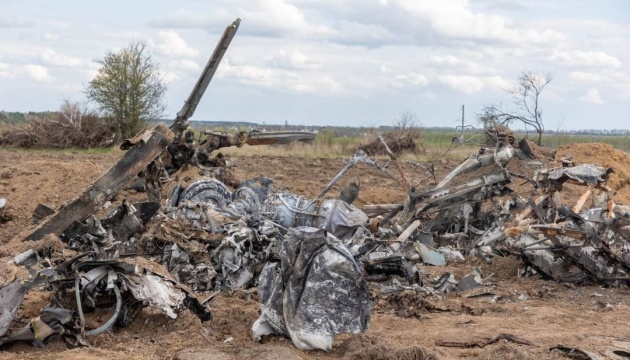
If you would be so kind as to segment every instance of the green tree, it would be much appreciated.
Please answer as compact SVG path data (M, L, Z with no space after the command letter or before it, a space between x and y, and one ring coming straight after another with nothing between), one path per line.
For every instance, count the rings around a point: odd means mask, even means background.
M103 59L96 61L100 66L98 73L90 82L85 91L89 100L94 102L100 112L117 126L122 138L128 138L133 136L141 130L147 120L161 117L165 108L164 96L166 91L166 86L159 72L158 65L152 59L151 55L146 49L146 44L141 41L133 41L126 47L120 50L107 53Z

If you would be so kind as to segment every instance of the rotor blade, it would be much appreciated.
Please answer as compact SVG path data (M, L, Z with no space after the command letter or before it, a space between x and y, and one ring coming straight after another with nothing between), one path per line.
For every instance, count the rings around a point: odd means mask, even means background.
M237 31L241 20L238 17L233 23L226 28L221 39L215 49L204 69L201 76L192 90L188 98L182 108L177 114L176 118L171 128L179 123L186 122L193 114L205 91L213 77L220 62L236 32Z

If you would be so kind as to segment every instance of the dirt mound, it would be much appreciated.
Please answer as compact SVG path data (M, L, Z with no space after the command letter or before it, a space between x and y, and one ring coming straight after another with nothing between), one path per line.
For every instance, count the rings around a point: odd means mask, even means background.
M563 146L557 150L555 157L556 161L571 153L574 165L587 164L592 164L612 168L615 172L609 176L608 186L617 191L616 200L625 204L630 204L630 154L621 150L615 149L611 145L602 143L576 143Z

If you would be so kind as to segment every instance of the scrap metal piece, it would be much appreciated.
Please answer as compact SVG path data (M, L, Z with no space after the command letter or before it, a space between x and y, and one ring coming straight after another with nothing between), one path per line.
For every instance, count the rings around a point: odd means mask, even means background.
M470 157L450 173L439 183L435 187L435 189L443 188L455 178L462 175L483 167L495 164L501 167L505 167L514 155L514 150L511 146L507 145L495 150L491 154L475 155Z
M36 224L47 217L55 213L55 210L48 206L40 203L38 203L32 214L32 224ZM0 209L1 211L1 206Z
M599 185L607 181L609 175L614 172L612 168L608 168L589 164L577 165L579 166L561 168L547 169L541 170L536 172L533 178L534 182L540 187L548 191L559 190L562 188L562 184L568 181L582 185Z
M27 286L23 285L19 280L15 280L7 285L0 288L0 338L6 334L10 327L12 321L15 317L24 299L25 294L28 290Z
M341 200L349 204L351 204L358 198L360 189L360 179L356 179L358 180L355 182L351 182L350 184L340 191L339 200Z
M483 275L481 269L478 267L473 270L474 271L462 278L457 285L456 290L457 293L460 294L470 289L476 288L481 286L483 281L482 277Z
M417 241L414 245L416 250L422 258L423 262L430 265L439 266L446 266L446 261L445 256L440 252L435 250L431 250L429 247Z
M180 290L172 284L159 276L151 274L146 274L142 276L138 276L126 274L122 278L136 300L146 302L151 306L160 309L169 317L173 319L177 317L176 311L183 307L184 302L186 295Z
M447 293L451 291L456 287L458 282L456 280L454 276L449 272L445 272L435 283L434 288L435 290L440 292Z
M346 163L345 165L335 177L325 186L317 197L317 199L321 199L336 183L342 176L354 166L360 162L364 163L382 171L389 177L397 181L399 180L394 176L385 168L381 166L369 157L363 150L359 149L353 155Z
M409 197L410 201L405 210L421 203L415 210L415 216L417 217L429 212L429 210L436 211L469 202L475 203L480 202L493 197L510 193L513 191L507 186L511 181L510 175L503 171L497 171L465 182L446 189L436 189L422 193L410 193Z
M599 357L593 353L584 351L580 349L563 345L555 345L557 346L549 347L549 351L557 350L561 352L568 357L573 359L586 360L599 360Z
M280 263L269 263L264 267L259 279L259 288L261 307L261 315L252 328L254 338L259 340L261 336L274 333L290 337L295 346L303 350L321 349L327 351L331 350L334 336L341 333L359 334L368 328L371 308L370 293L366 283L361 276L361 270L350 253L332 237L326 235L325 231L312 228L296 228L294 235L281 243L279 254L281 259Z
M13 262L17 265L31 266L35 265L38 261L39 257L36 251L32 249L28 250L15 256L13 260Z

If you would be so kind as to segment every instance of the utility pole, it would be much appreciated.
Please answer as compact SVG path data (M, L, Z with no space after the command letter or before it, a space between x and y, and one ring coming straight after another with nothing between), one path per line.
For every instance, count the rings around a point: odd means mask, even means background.
M461 116L462 124L462 139L464 135L464 121L465 121L464 117L464 113L465 105L462 105L462 118Z

